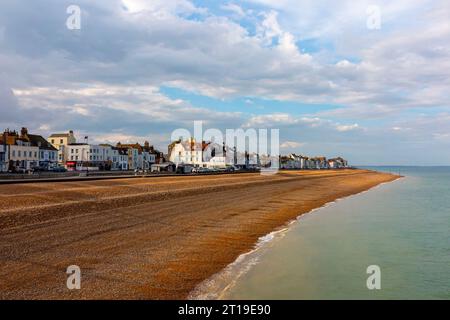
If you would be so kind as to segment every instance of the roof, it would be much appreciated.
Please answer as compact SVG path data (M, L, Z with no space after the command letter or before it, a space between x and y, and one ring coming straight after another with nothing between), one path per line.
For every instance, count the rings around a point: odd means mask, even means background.
M57 134L52 134L51 133L50 138L53 137L68 137L71 135L68 133L55 133Z
M128 155L128 149L124 148L119 148L115 147L115 149L117 149L120 155Z
M55 151L59 151L49 143L46 139L39 135L28 134L29 139L32 146L36 146L40 148L39 149Z
M184 142L179 142L184 149L186 152L186 150L193 151L203 151L207 148L210 143L202 142L200 143L192 141L182 141Z

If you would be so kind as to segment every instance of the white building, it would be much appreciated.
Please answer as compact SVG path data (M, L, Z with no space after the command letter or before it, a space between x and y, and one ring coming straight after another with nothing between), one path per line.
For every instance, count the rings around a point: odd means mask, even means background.
M195 139L191 139L187 141L180 141L172 143L169 147L169 161L177 165L184 164L189 164L193 165L197 167L204 167L203 158L203 151L207 145L205 142L196 142Z
M169 161L177 165L191 165L195 167L216 168L224 168L235 164L235 157L232 151L228 150L221 145L208 142L196 142L194 138L187 141L178 141L169 145ZM227 152L229 152L228 156L227 158Z
M33 145L27 130L26 128L21 128L20 134L15 131L5 130L2 137L3 144L8 146L5 150L8 154L4 157L8 159L7 170L9 169L18 171L23 170L30 170L39 165L39 148Z
M59 133L51 134L47 140L54 147L58 150L58 162L64 166L67 160L65 157L67 154L66 150L67 145L76 143L76 139L72 130L71 130L67 133Z
M8 146L4 144L1 144L1 140L0 143L0 172L6 172L8 169L8 165L9 161L8 156Z
M329 159L328 162L328 164L329 168L334 169L343 168L347 168L348 166L348 162L344 159L340 157L336 157L338 158Z
M39 147L31 146L30 142L25 141L21 140L17 140L15 145L9 145L9 158L15 168L29 170L37 166L39 162L39 157L38 155L39 151Z
M66 166L68 170L74 170L78 171L89 170L107 170L111 168L113 154L112 151L112 147L108 145L97 145L81 143L76 143L74 144L70 144L65 147L65 152Z

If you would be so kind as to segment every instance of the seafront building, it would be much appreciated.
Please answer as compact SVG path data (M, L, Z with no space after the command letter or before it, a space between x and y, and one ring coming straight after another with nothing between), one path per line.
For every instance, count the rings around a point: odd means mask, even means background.
M112 163L111 170L121 170L125 171L128 170L128 151L129 150L121 148L113 147L111 148L112 152Z
M8 161L9 163L8 154L8 146L5 144L4 143L2 139L2 136L0 136L0 172L6 172L8 169Z
M65 146L65 157L67 160L65 164L67 169L71 171L96 170L110 170L112 165L112 155L113 157L112 147L108 145L99 145L83 143L76 143Z
M328 160L329 168L334 169L340 168L344 168L348 167L348 163L347 160L346 160L341 157L337 157L337 158L330 159Z
M197 141L192 138L184 142L180 140L170 144L168 148L169 161L177 165L188 164L198 167L203 167L203 151L206 149L207 145L204 141L200 142L195 142Z
M78 143L73 131L51 134L47 140L39 135L29 134L25 127L20 132L5 130L0 136L0 172L21 172L38 169L43 170L50 170L58 165L63 166L70 171L123 170L165 171L190 172L194 168L226 168L231 166L237 168L256 169L264 167L270 167L274 158L269 155L261 155L257 153L240 153L224 144L220 145L216 143L203 141L199 142L192 138L185 141L178 140L169 145L167 156L157 150L146 140L143 145L138 143L124 144L118 142L115 146L110 144L88 144L88 137L85 137L85 143ZM318 157L309 157L292 153L288 155L281 155L278 160L280 169L295 169L299 170L310 169L317 170L347 168L349 163L341 157L328 159L322 156Z
M13 131L6 129L1 136L0 143L1 147L0 156L0 171L23 172L33 170L37 168L47 169L52 166L56 165L57 161L57 150L41 136L28 133L28 129L24 127L21 129L20 133L14 130Z
M51 134L47 141L50 142L52 146L56 148L58 151L58 162L63 165L64 165L67 160L65 156L66 156L66 149L65 151L66 146L70 144L74 144L77 142L73 131L71 130L67 133L59 133Z
M202 141L203 142L198 142L193 138L185 141L179 140L171 143L168 148L168 157L170 162L174 163L177 167L188 165L195 167L210 168L225 168L236 164L236 158L234 154L235 152L226 146L215 143Z
M280 156L280 169L312 169L316 170L331 169L348 168L348 162L341 157L326 160L326 157L321 156L319 157L309 157L293 154L286 156Z
M143 146L138 143L132 144L122 144L119 142L116 146L117 148L122 149L128 150L129 159L128 164L129 168L132 170L136 169L141 170L151 170L151 165L156 163L156 160L158 156L158 152L154 148L154 147L150 145L148 141L145 141Z
M58 150L44 138L42 136L29 134L29 137L32 145L39 147L38 159L39 163L39 168L43 169L43 170L55 167L58 162Z

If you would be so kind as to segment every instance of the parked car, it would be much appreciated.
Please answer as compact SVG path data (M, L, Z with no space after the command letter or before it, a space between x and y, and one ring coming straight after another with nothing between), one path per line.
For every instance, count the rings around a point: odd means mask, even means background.
M35 172L42 172L49 171L49 168L44 166L36 166L38 167L34 167L33 170Z
M210 171L206 168L202 167L195 167L197 168L193 168L192 172L195 173L204 173Z
M61 166L58 166L53 168L50 170L53 172L67 172L67 169Z

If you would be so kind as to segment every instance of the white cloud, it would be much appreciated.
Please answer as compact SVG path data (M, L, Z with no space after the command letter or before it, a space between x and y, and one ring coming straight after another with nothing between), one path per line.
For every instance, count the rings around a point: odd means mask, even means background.
M245 1L239 5L226 1L219 12L199 7L189 0L151 1L129 0L91 1L79 0L85 14L81 32L74 33L62 28L66 2L42 0L38 3L6 2L0 12L0 106L2 125L19 124L21 112L27 112L31 126L56 129L76 124L84 130L101 134L118 128L125 135L140 137L150 132L168 131L171 125L187 124L194 119L203 119L220 126L279 127L294 134L307 134L345 136L345 142L354 137L380 141L395 133L396 139L420 139L444 136L449 132L449 122L444 114L438 119L435 113L450 108L450 48L449 3L424 0L319 2L286 0L274 1L263 0ZM242 114L261 110L256 108L239 112L218 112L206 105L198 106L179 99L172 99L159 92L162 85L170 86L230 102L234 98L293 101L300 104L335 105L340 107L303 116L273 106L269 114ZM366 8L368 4L380 5L382 12L382 29L370 32L366 27ZM366 124L360 119L371 120L374 125L367 130L355 123ZM233 15L246 15L244 19L229 19ZM418 115L417 110L426 110L426 116ZM46 15L36 15L43 7ZM411 128L407 132L391 128ZM379 136L371 136L375 131Z
M355 130L360 129L360 126L357 124L354 124L350 125L338 125L336 126L336 130L342 132L352 131Z
M285 149L293 149L301 147L305 145L305 143L303 143L292 141L283 141L285 142L281 143L280 148Z
M240 18L245 17L246 15L245 11L238 5L234 3L228 3L223 5L222 5L219 7L223 10L228 11Z

